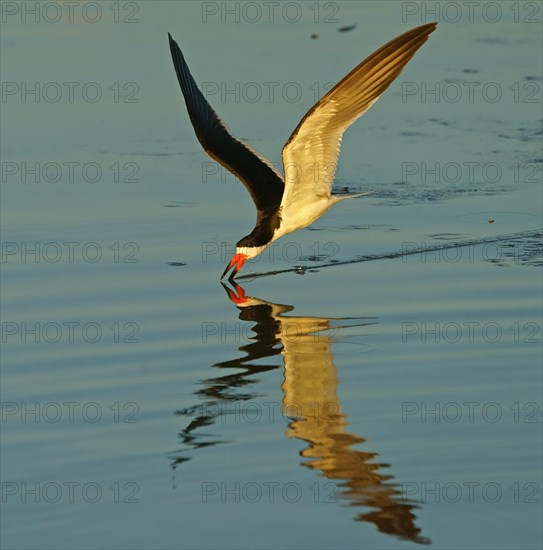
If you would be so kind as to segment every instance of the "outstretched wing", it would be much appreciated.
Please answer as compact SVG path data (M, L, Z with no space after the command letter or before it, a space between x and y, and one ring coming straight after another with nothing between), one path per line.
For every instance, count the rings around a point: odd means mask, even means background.
M221 164L238 177L242 182L249 192L259 212L272 208L276 208L280 205L284 189L283 177L276 171L271 162L246 143L234 137L204 97L193 78L178 45L168 32L171 53L178 79L185 101L190 118L198 139L209 156Z
M320 198L329 198L339 155L342 136L345 130L372 106L397 76L408 62L436 28L436 23L430 23L415 28L397 37L378 50L361 63L346 76L329 92L309 110L292 134L283 149L283 158L285 178L285 190L282 201L282 216L283 220L296 216L296 212L313 203Z

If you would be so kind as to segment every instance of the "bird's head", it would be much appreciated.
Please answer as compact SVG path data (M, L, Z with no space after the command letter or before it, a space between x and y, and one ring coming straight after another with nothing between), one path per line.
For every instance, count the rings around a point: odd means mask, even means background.
M252 259L256 257L266 249L268 245L258 246L254 245L250 246L240 246L240 244L244 244L244 238L236 245L236 252L227 266L221 277L222 280L233 267L233 270L228 280L233 280L248 259Z

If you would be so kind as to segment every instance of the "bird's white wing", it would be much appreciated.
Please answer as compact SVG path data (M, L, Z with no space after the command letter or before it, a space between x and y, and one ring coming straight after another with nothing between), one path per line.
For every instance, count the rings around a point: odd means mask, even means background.
M371 107L400 73L403 68L436 28L436 23L430 23L415 28L397 37L378 50L361 63L346 76L329 92L308 111L288 140L282 151L285 179L285 188L281 204L281 215L284 221L297 217L304 208L309 207L320 198L329 200L340 150L342 135L347 128Z

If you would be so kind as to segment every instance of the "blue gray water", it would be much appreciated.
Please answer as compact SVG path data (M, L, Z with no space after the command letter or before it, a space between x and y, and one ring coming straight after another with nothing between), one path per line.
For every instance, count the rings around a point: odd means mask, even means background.
M2 3L1 42L2 386L2 548L418 548L541 548L542 219L541 4L537 2L480 3L470 12L464 3L451 2L432 15L433 2L291 2L287 8L249 2L138 2L81 3L71 9L63 2ZM179 42L195 77L229 127L280 166L280 148L312 103L369 53L404 30L437 18L439 27L379 102L345 134L335 188L372 193L334 208L312 226L286 238L246 267L237 287L222 288L218 280L237 240L252 229L255 211L244 188L203 153L190 125L168 52L167 31Z

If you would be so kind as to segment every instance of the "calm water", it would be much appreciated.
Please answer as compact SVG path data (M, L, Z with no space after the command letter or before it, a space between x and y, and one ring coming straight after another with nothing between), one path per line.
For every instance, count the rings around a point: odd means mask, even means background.
M433 19L419 2L292 2L289 12L259 13L254 3L126 2L74 7L73 19L64 3L42 2L38 16L18 11L14 3L2 3L2 463L2 547L7 548L398 548L541 548L541 358L541 198L541 3L502 2L502 12L438 13L439 27L384 97L345 136L336 187L372 191L371 195L334 208L311 227L287 238L246 268L240 286L223 288L217 281L237 239L251 230L255 212L245 189L203 155L187 117L167 48L167 30L180 42L195 77L232 130L279 164L281 146L312 103L370 52L406 29Z

